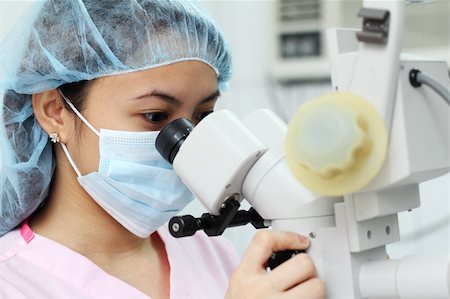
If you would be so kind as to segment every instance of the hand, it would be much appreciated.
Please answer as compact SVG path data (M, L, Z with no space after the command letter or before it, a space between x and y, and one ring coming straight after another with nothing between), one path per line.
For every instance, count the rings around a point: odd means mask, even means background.
M293 257L276 268L272 272L267 272L265 266L267 261L273 252L291 249L305 249L309 247L309 239L294 233L264 230L257 233L250 245L240 265L232 277L230 283L226 296L227 299L248 299L277 298L286 299L291 298L302 299L314 299L325 298L325 288L324 284L318 277L314 266L310 257L306 254L302 253Z

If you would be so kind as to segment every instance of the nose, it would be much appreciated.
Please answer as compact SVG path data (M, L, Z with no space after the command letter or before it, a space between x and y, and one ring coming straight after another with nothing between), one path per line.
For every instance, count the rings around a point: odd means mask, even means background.
M185 112L179 112L171 117L167 120L167 124L179 119L185 119L192 123L194 126L199 122L195 119L194 114L195 113Z

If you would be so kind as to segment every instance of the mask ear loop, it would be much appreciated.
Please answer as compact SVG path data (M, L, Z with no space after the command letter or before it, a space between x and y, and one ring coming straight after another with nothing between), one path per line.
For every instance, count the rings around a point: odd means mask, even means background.
M80 118L85 125L99 137L100 137L100 134L87 120L76 108L71 102L69 99L64 96L60 89L57 89L58 91L65 101L76 115ZM67 158L69 162L73 168L79 178L80 177L82 176L80 172L70 154L68 150L66 145L64 143L60 143Z
M68 160L71 165L76 173L78 177L81 177L81 174L79 170L75 164L70 154L69 153L66 145L62 143L60 143L62 148L65 153Z
M75 107L68 98L67 99L63 93L62 93L60 89L58 89L58 91L65 101L76 115L82 120L85 125L99 137L100 137L100 135L99 131L92 126L87 120Z

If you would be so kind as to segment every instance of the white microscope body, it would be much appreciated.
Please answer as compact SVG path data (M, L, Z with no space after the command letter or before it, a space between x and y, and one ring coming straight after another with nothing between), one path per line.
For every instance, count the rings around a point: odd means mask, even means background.
M238 200L246 199L257 212L276 230L286 230L309 236L312 241L308 252L327 288L327 298L335 299L360 298L450 298L450 256L434 257L407 257L397 260L388 260L385 245L400 241L398 213L420 207L420 201L418 184L450 172L450 155L449 106L429 87L414 88L410 82L410 70L417 69L438 81L442 86L448 86L448 70L445 61L427 61L400 55L404 7L404 1L366 1L364 5L366 18L380 20L379 24L388 26L386 35L370 32L359 31L357 40L355 30L333 29L327 33L330 46L332 84L335 91L353 93L365 98L373 105L382 117L388 133L387 157L381 169L371 182L355 192L338 196L326 196L309 190L298 181L289 168L285 152L286 124L268 110L257 110L241 122L230 111L223 110L213 113L200 122L183 143L173 161L175 171L211 214L219 214L225 200L231 198ZM383 22L382 11L388 11L388 23Z

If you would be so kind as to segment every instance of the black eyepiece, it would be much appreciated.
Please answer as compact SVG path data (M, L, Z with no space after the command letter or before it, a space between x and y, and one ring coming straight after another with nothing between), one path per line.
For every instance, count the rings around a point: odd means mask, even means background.
M166 160L172 164L180 148L184 141L188 136L194 128L194 126L190 120L186 118L181 118L171 122L164 127L159 134L156 140L156 148L158 151L164 158Z

